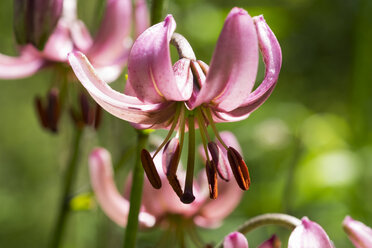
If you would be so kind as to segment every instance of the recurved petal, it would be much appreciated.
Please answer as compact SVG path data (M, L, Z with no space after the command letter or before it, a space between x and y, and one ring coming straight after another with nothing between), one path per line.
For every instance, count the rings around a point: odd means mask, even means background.
M301 221L302 223L294 229L289 238L288 244L288 248L304 248L309 247L309 243L315 248L333 248L333 245L328 236L321 226L318 224L309 220L307 217L303 217Z
M127 218L129 211L129 201L122 197L118 191L114 182L113 178L113 174L110 154L105 149L101 148L97 148L92 151L89 160L89 166L90 172L91 182L94 192L101 207L107 216L119 225L121 226L125 226L127 222ZM152 227L155 223L155 218L151 215L142 211L139 216L140 223L147 227Z
M128 38L131 27L132 9L131 0L108 0L106 4L106 8L103 20L91 48L87 53L88 57L92 60L95 65L110 65L125 53L127 53L129 49L126 45L126 39Z
M187 100L176 81L171 62L169 44L173 33L176 27L176 23L171 15L168 15L163 22L157 24L149 28L140 35L134 43L129 56L128 69L128 76L134 91L136 92L136 96L142 101L146 102L155 103L167 100L182 101Z
M34 48L30 44L22 49L20 56L17 57L13 57L0 54L0 78L5 79L11 79L24 78L32 75L35 73L44 65L45 61Z
M253 88L256 77L258 66L258 44L256 30L252 19L245 10L238 8L233 8L227 17L216 46L211 62L206 81L197 97L193 107L206 103L212 102L219 109L225 111L230 111L241 105L248 96Z
M135 31L136 37L137 37L147 29L150 25L150 20L146 2L145 0L136 0L135 3Z
M356 248L363 248L372 247L372 229L361 222L357 221L353 219L349 216L346 216L343 222L343 227L349 238L352 242Z
M248 248L248 242L244 235L242 233L238 232L233 232L231 233L225 237L223 244L223 247L226 248Z
M279 74L281 68L282 58L281 49L279 44L274 34L269 27L265 21L262 15L254 18L253 17L256 28L261 52L263 56L264 62L266 67L264 80L262 82L249 96L239 107L232 111L227 113L223 113L223 118L227 121L233 121L241 119L240 117L246 118L248 115L264 103L271 94L278 80Z
M85 56L79 52L71 52L68 57L70 64L74 71L77 77L90 94L102 108L119 118L135 123L144 124L150 124L152 125L166 123L169 118L174 114L175 109L172 104L145 104L137 99L136 97L132 97L118 92L114 90L110 87L99 77L94 69Z

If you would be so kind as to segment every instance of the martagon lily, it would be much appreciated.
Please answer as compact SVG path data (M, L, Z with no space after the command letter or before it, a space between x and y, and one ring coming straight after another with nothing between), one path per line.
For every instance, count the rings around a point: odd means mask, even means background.
M226 153L234 176L240 188L247 191L250 184L249 172L239 152L233 147L226 145L221 138L215 125L218 122L231 122L245 119L267 99L272 92L277 82L282 60L279 43L262 16L252 17L244 10L239 8L233 8L226 19L209 66L196 58L189 44L183 36L175 33L176 23L172 16L168 15L163 22L157 24L144 31L133 44L128 63L128 79L124 94L113 90L99 75L83 53L75 52L69 54L69 61L77 77L90 94L105 110L119 118L130 122L137 128L164 128L170 130L164 141L152 156L147 150L142 150L141 159L147 176L155 188L161 188L161 183L153 159L163 148L163 158L166 162L167 179L183 203L191 203L195 198L193 192L193 177L195 154L195 127L199 128L205 149L206 163L212 199L217 197L217 174L227 182L230 178L224 167L225 163L219 163L219 154ZM185 131L189 132L187 168L184 191L180 190L180 184L176 176L177 168L183 146ZM258 50L261 51L266 68L263 82L253 91L259 60ZM172 67L169 43L176 45L180 58ZM209 138L207 126L211 127L222 148ZM177 129L177 135L171 140L172 134Z
M16 79L28 77L34 74L43 68L58 63L66 63L68 53L74 50L78 50L84 52L89 57L101 76L106 80L110 82L116 79L120 74L127 61L131 44L130 39L130 33L132 21L132 0L108 0L106 4L106 9L99 30L93 39L88 30L83 22L77 18L77 0L58 0L53 6L51 17L43 22L40 22L40 17L45 13L37 13L37 11L45 11L45 1L39 1L35 3L33 8L20 11L21 15L26 15L25 19L15 17L15 27L21 26L21 31L16 29L17 38L22 35L18 32L26 33L33 32L37 35L41 32L45 22L51 22L57 19L57 23L51 33L42 51L37 50L33 44L23 42L19 48L20 56L14 57L0 54L0 79ZM135 33L138 34L144 31L148 26L148 17L145 0L137 0L135 8ZM27 26L28 19L28 15L34 15L40 27L31 28ZM58 10L63 4L63 10L61 16L58 16ZM15 2L16 14L17 12L17 2ZM22 26L26 21L26 28Z

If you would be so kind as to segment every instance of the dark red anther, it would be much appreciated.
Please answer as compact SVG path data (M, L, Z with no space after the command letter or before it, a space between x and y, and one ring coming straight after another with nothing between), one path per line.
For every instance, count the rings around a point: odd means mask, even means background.
M96 106L94 118L94 128L97 130L99 127L101 123L102 117L102 109L97 103Z
M59 90L55 88L54 88L49 91L48 96L48 104L46 110L46 117L48 125L48 126L51 131L56 133L58 130L58 123L60 115L60 111L59 94Z
M170 140L169 140L165 146L163 150L162 162L164 171L167 176L176 174L180 157L180 154L181 156L179 142L178 138L174 138Z
M177 195L177 196L181 198L183 194L183 192L181 186L177 177L174 173L173 175L168 175L167 177L168 181L172 188L174 190Z
M216 199L218 195L218 189L217 176L217 172L216 167L213 161L207 161L206 164L206 172L209 186L210 198L212 199Z
M82 119L86 125L91 125L93 122L93 114L91 110L88 97L84 93L80 93L79 100L82 115Z
M40 124L41 124L43 128L48 129L48 125L46 116L44 107L43 106L42 102L41 97L36 97L35 100L35 105L38 117L39 117Z
M228 159L233 173L236 180L240 188L244 190L248 190L250 185L250 178L248 169L242 157L237 150L230 146L227 150Z
M215 142L209 142L208 145L208 149L212 157L212 160L215 166L218 166L219 162L219 149Z
M161 180L157 171L154 163L150 153L147 150L143 149L142 148L141 155L141 162L147 177L152 186L156 189L160 189L162 185Z

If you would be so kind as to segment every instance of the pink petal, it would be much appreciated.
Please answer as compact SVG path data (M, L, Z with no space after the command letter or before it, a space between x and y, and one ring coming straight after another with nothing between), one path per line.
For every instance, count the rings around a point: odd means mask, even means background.
M260 48L263 56L264 62L266 66L265 77L263 81L254 92L252 92L246 100L236 109L230 112L222 114L222 118L228 121L233 121L248 117L248 115L264 103L271 94L276 84L278 79L282 61L282 57L281 50L280 46L274 34L264 20L263 16L259 16L254 18L254 22L256 26Z
M252 19L245 10L237 8L233 8L226 19L224 26L222 30L213 55L206 81L201 90L196 100L194 107L198 106L204 103L212 102L219 109L225 111L230 111L241 105L248 96L253 88L256 77L258 66L258 46L256 30Z
M135 3L135 33L136 37L137 37L145 31L150 25L150 20L146 2L145 0L136 0Z
M110 65L129 50L125 43L130 31L131 27L131 19L132 11L131 0L108 0L106 5L106 9L104 17L99 30L94 40L93 46L91 48L87 53L89 58L93 61L95 65Z
M70 34L68 23L67 23L62 20L61 19L58 23L56 28L53 33L49 38L42 53L45 58L54 62L67 62L67 54L73 50L73 43L71 39Z
M356 248L363 248L372 247L372 229L361 222L357 221L353 219L349 216L346 216L343 222L343 227L352 242Z
M302 224L296 227L289 237L288 248L308 248L310 243L312 248L333 248L332 242L330 240L328 236L321 226L314 222L310 221L307 217L302 217Z
M244 235L241 233L237 232L233 232L231 233L225 237L223 244L223 247L226 248L248 248L248 242Z
M232 174L232 173L227 155L227 151L217 138L216 143L220 150L220 154L221 158L218 164L217 169L221 175L224 175L223 179L229 180ZM235 148L241 155L242 153L241 148L236 138L233 133L226 131L220 133L220 136L227 146Z
M208 183L204 171L202 171L199 178L200 187L205 196L206 199L195 218L195 223L200 226L207 228L211 228L218 227L221 223L227 216L233 212L233 211L239 204L243 195L244 191L241 190L237 184L232 182L228 182L218 179L218 195L217 199L213 200L209 198Z
M11 79L24 78L32 75L38 71L45 63L45 59L41 58L36 49L30 45L23 48L19 57L12 57L0 54L0 78L5 79Z
M165 123L173 116L175 109L174 104L144 104L136 98L118 92L109 87L97 74L96 72L85 56L79 52L71 52L68 57L70 64L74 71L77 77L90 94L105 110L119 118L135 123L156 125L157 124L161 125Z
M184 93L179 87L174 74L171 61L169 45L172 35L176 27L176 23L171 15L168 15L163 22L157 24L151 27L142 33L135 42L129 55L128 70L128 76L132 85L132 87L139 99L145 102L156 103L166 100L182 101L186 100L191 96L191 92Z
M90 47L92 46L93 42L93 40L89 32L89 31L83 22L79 20L74 20L70 25L70 29L71 37L73 41L76 48L77 49L82 52L87 52Z
M119 225L124 227L126 224L129 211L129 202L125 198L121 196L117 189L113 179L113 174L110 154L105 149L101 148L97 148L92 151L89 159L89 163L91 182L94 192L101 207L107 216ZM155 223L155 217L143 212L139 214L139 219L142 225L149 227L153 226Z

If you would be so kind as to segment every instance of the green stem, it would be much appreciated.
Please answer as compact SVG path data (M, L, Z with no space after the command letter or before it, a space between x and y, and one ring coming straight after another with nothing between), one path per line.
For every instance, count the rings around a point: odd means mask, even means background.
M83 129L77 129L75 132L75 136L73 140L72 149L72 153L68 165L64 181L62 196L60 202L60 209L58 217L50 245L51 248L55 248L59 247L63 234L64 229L67 219L70 208L69 207L69 198L72 192L71 191L76 177L80 152L81 141L82 139Z
M154 0L152 1L151 12L151 25L153 25L161 21L162 21L163 16L162 15L164 7L164 4L165 0Z
M278 225L283 226L287 228L292 231L294 229L299 225L301 224L301 220L295 217L286 214L276 213L267 213L269 214L265 214L257 216L252 218L247 221L236 230L238 232L245 234L261 226L270 225ZM222 248L223 246L223 241L216 246Z
M129 248L134 248L136 245L136 241L138 226L138 218L141 204L142 196L142 192L144 177L144 171L141 165L141 160L140 158L141 150L145 148L147 144L148 138L148 133L138 130L138 137L136 153L136 161L133 170L133 175L131 191L130 196L130 206L128 218L128 222L125 233L124 246L122 247Z

